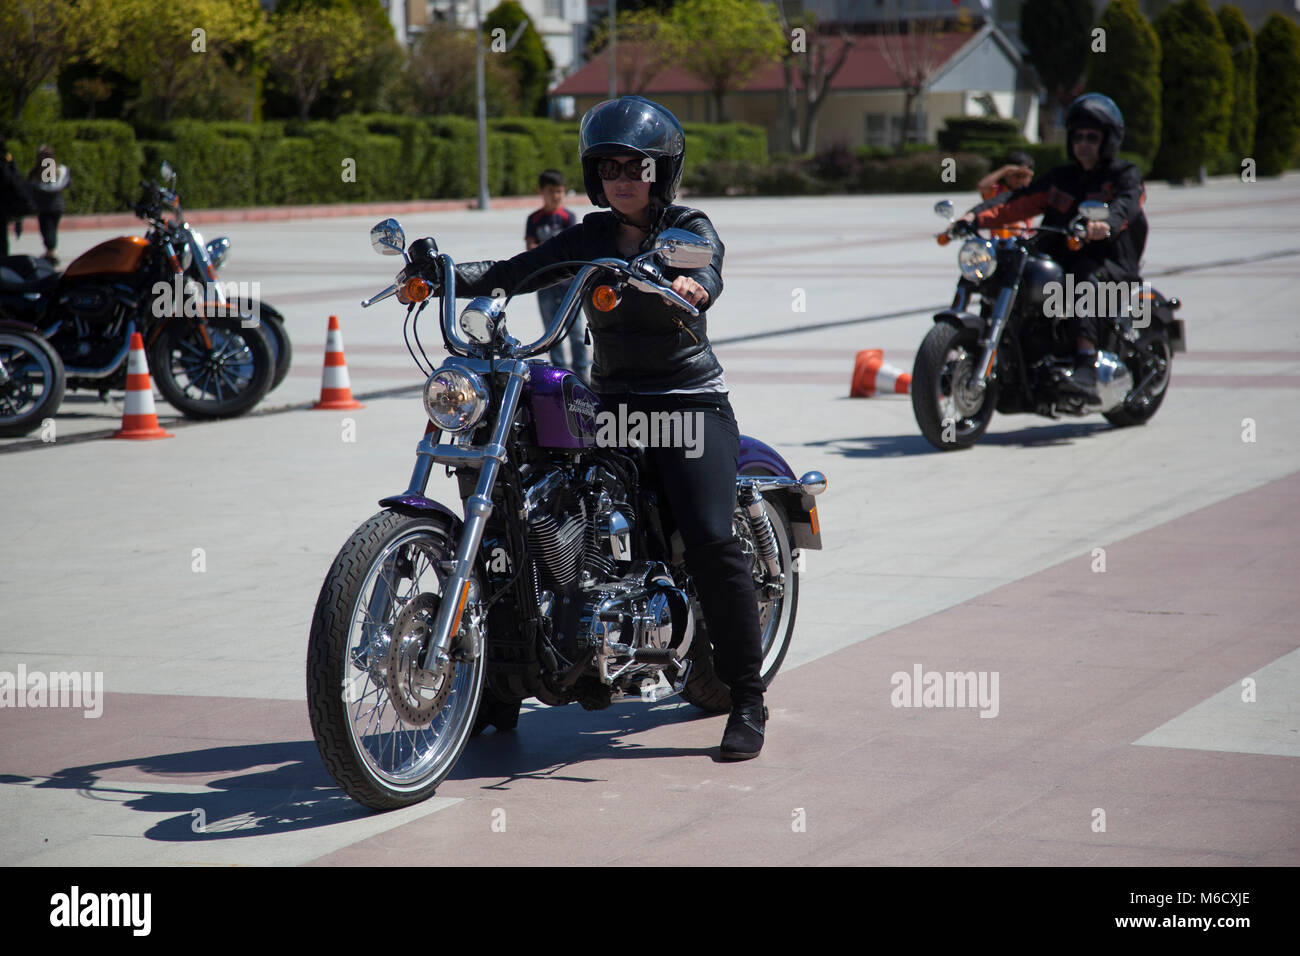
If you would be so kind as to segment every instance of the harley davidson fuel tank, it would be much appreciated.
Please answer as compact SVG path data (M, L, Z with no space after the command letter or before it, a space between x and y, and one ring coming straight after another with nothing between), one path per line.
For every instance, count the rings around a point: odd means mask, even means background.
M597 417L603 409L598 396L583 384L573 372L536 362L532 367L526 400L529 405L535 425L538 445L545 448L570 449L595 447L598 428Z
M132 274L137 271L149 243L144 238L136 236L123 236L101 243L80 256L69 265L64 274L64 279L68 279L94 275L111 275Z

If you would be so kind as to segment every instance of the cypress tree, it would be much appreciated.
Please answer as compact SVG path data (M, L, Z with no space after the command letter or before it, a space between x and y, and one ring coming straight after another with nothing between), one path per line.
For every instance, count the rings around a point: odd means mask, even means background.
M1088 91L1101 93L1113 99L1125 116L1126 133L1121 150L1141 155L1149 164L1161 143L1161 120L1160 42L1154 29L1138 7L1137 0L1112 0L1101 16L1098 26L1104 30L1105 50L1090 53L1087 70Z

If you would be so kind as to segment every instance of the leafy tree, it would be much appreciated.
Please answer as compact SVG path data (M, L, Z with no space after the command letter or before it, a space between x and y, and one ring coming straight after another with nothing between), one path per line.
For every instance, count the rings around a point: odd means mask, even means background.
M1086 89L1109 96L1119 106L1125 117L1126 134L1120 149L1141 155L1149 164L1160 145L1161 117L1160 44L1156 32L1138 7L1137 0L1112 0L1101 16L1098 26L1105 31L1105 52L1089 52Z
M1048 108L1041 120L1044 141L1055 132L1055 105L1067 105L1080 91L1079 80L1084 71L1089 53L1093 20L1092 3L1079 0L1025 0L1021 13L1021 38L1028 50L1028 61L1035 68L1049 95Z
M443 24L431 24L421 35L411 54L403 74L398 101L402 111L416 115L441 115L476 116L476 90L474 33ZM485 59L485 95L489 117L518 114L517 78L500 57L487 55Z
M1234 160L1233 167L1239 167L1240 160L1252 155L1257 114L1256 93L1256 79L1257 57L1251 30L1240 9L1233 5L1225 5L1218 12L1218 19L1230 51L1233 71L1233 106L1228 137L1228 150Z
M10 120L17 122L32 93L52 74L56 74L67 60L73 59L89 37L94 18L85 16L75 0L0 0L0 100L8 110Z
M526 115L547 116L547 91L555 64L529 16L515 0L504 0L485 17L483 23L484 41L489 44L488 51L492 51L492 30L503 30L507 43L521 23L527 24L514 46L508 52L488 52L489 57L501 57L517 78L521 110Z
M168 123L185 93L201 86L212 72L230 68L243 75L249 72L266 29L265 16L257 0L171 0L163 5L150 0L106 0L107 15L88 43L89 57L96 62L111 67L141 87L140 101L133 105L137 116L151 108L154 119Z
M1263 175L1278 175L1287 169L1296 156L1300 140L1300 27L1282 13L1272 13L1256 36L1255 47L1258 55L1256 97L1258 113L1253 154L1258 163L1257 172Z
M621 4L618 13L617 56L617 89L620 94L642 94L653 80L672 64L682 46L682 40L678 35L680 28L677 22L649 6L636 10L625 10ZM593 55L609 47L610 34L607 17L593 31L589 48Z
M1198 170L1225 150L1233 102L1233 71L1230 51L1218 21L1206 0L1182 0L1165 8L1156 18L1155 27L1161 44L1162 116L1162 141L1155 160L1154 171L1158 175L1178 180L1196 175Z
M266 55L271 77L290 94L297 106L298 118L306 122L313 105L330 79L339 77L356 55L360 46L360 19L353 11L335 8L278 13L272 20Z
M785 39L775 15L770 7L757 0L682 0L672 9L671 18L678 26L680 43L679 60L684 68L705 83L713 95L715 121L725 121L725 96L727 92L742 88L759 68L775 62L780 58L785 46Z

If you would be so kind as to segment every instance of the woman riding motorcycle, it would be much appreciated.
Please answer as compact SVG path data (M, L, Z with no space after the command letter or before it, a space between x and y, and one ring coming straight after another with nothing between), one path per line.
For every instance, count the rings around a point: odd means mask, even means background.
M595 348L591 382L608 409L623 403L629 412L701 413L704 433L692 456L684 448L658 447L646 450L682 536L687 568L695 583L713 649L717 676L730 687L732 707L721 745L721 757L734 760L758 756L763 743L767 710L763 705L762 654L757 603L749 561L734 534L732 522L740 438L721 368L707 338L707 312L721 294L724 247L704 213L672 203L683 172L685 137L679 121L664 107L636 95L594 105L581 120L579 145L585 188L593 204L611 211L595 212L537 247L506 260L457 264L455 285L457 297L527 293L572 277L578 268L555 268L521 285L531 273L551 263L616 256L626 260L650 249L657 235L666 228L686 229L706 239L715 250L709 267L688 271L664 270L676 292L701 311L692 318L656 295L627 287L614 309L599 312L589 300L582 303ZM440 282L433 259L418 267L425 278Z

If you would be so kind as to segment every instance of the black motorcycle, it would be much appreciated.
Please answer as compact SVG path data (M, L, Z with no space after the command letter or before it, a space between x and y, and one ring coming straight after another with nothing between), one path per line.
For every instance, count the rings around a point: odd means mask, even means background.
M64 395L66 379L63 363L59 356L41 336L17 324L0 321L0 437L15 437L26 435L57 413Z
M1082 202L1077 217L1064 229L1039 226L1018 234L983 239L973 223L959 219L937 238L942 246L953 238L965 239L957 257L961 274L951 308L938 313L915 358L911 391L914 414L925 438L944 452L971 446L984 434L994 414L1032 413L1054 418L1099 412L1112 424L1123 427L1145 423L1154 416L1166 396L1174 353L1186 350L1184 323L1172 315L1181 304L1142 283L1102 283L1108 301L1099 302L1098 286L1076 287L1059 264L1039 249L1041 240L1051 233L1065 234L1071 250L1081 247L1088 221L1105 221L1110 211L1105 203ZM1097 343L1097 403L1088 404L1080 389L1071 386L1076 344L1063 319L1075 308L1094 308L1103 320L1103 341ZM946 199L934 207L937 214L952 220L953 204Z
M513 728L524 698L600 710L619 700L652 701L675 694L712 713L730 709L730 691L713 670L709 643L672 515L660 500L645 451L655 430L615 441L602 438L603 403L576 375L538 360L566 333L589 294L597 308L612 308L625 285L659 294L687 312L699 312L672 290L655 262L683 270L710 262L713 247L690 232L670 229L659 235L655 249L629 261L611 258L583 264L542 339L524 346L506 332L503 299L472 299L456 321L454 263L428 239L415 243L400 278L419 352L418 318L432 291L424 278L438 262L444 281L440 329L448 357L423 386L424 409L429 419L407 490L379 501L383 510L362 524L340 550L322 586L312 621L307 660L307 698L314 735L325 765L344 792L368 807L385 810L426 799L451 770L471 735L488 727ZM799 592L799 550L822 547L815 502L827 482L817 471L796 478L779 453L755 439L741 436L733 525L751 566L758 600L765 685L775 677L792 637ZM436 465L455 471L461 500L453 508L425 497L426 482ZM371 233L376 250L397 255L406 247L399 224L387 219ZM396 283L363 306L396 293Z

